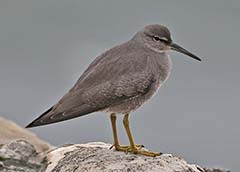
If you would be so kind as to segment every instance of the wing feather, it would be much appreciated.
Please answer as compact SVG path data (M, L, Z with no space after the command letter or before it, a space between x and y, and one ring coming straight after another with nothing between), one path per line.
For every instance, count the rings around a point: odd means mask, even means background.
M122 46L118 46L104 53L93 61L77 82L73 88L55 105L27 126L28 127L33 127L57 122L85 115L94 112L106 109L110 106L118 104L143 94L147 93L151 85L154 81L152 76L147 69L147 57L143 54L137 57L135 56L134 51L129 51L129 45L128 49L124 48L124 43ZM119 56L117 52L119 48L123 51L124 56Z

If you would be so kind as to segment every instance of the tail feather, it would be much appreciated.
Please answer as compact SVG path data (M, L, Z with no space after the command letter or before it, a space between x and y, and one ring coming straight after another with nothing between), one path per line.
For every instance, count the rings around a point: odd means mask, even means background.
M86 104L84 104L82 105L71 109L67 109L64 111L58 111L58 109L55 109L54 106L49 109L36 119L28 125L27 124L26 128L38 127L37 126L45 125L62 121L74 118L88 114L96 111L100 110L100 108L92 107Z
M52 111L53 107L53 106L50 108L37 118L25 127L26 128L30 128L35 127L41 125L39 123L39 119L40 119L47 114Z

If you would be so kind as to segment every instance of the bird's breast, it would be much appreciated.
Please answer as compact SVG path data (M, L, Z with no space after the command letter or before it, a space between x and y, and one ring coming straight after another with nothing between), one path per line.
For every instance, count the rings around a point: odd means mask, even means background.
M104 110L107 111L118 113L129 113L137 109L141 106L153 96L158 90L162 84L166 81L169 76L171 69L171 61L170 57L166 55L167 56L161 56L162 59L159 59L159 57L155 57L151 56L152 59L148 59L147 62L147 67L145 70L146 73L148 73L149 77L153 77L153 81L148 91L144 94L136 97L118 105L117 105Z
M170 56L166 54L162 54L159 56L154 57L154 59L149 59L150 61L148 65L150 66L150 70L154 78L154 82L152 85L152 87L149 92L146 96L146 100L151 98L158 90L161 86L162 85L166 82L170 74L172 66L172 62Z
M164 83L168 78L170 74L172 67L172 62L170 56L167 54L163 53L157 56L151 57L148 58L148 70L153 74L154 78L159 84L159 85Z

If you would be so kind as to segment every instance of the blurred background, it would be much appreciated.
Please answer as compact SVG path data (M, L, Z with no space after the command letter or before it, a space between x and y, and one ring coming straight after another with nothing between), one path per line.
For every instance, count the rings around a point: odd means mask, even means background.
M145 25L156 23L166 25L171 31L173 40L203 59L202 64L179 53L171 52L173 63L173 69L169 79L151 101L131 115L130 120L133 134L137 143L144 144L148 149L170 153L183 157L190 162L209 167L224 167L237 172L240 168L239 162L240 146L239 104L240 98L240 67L239 48L240 32L240 2L236 0L215 0L209 1L171 0L167 1L153 0L123 0L119 1L105 0L101 1L61 0L0 0L0 115L14 121L24 127L30 122L55 103L70 89L93 59L107 49L128 40ZM108 115L103 113L95 113L90 115L59 123L31 129L41 137L54 145L60 145L66 143L82 143L94 141L100 141L112 143L112 134ZM122 126L122 120L120 115L118 122L121 143L128 144L128 140Z

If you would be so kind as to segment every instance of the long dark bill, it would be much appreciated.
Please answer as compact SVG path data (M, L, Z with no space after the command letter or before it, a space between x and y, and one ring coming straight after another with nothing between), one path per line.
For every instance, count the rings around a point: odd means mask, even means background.
M199 60L197 61L201 61L201 59L195 55L185 49L178 45L174 43L173 43L169 46L171 46L171 49L184 54L189 56L193 58L194 59Z

